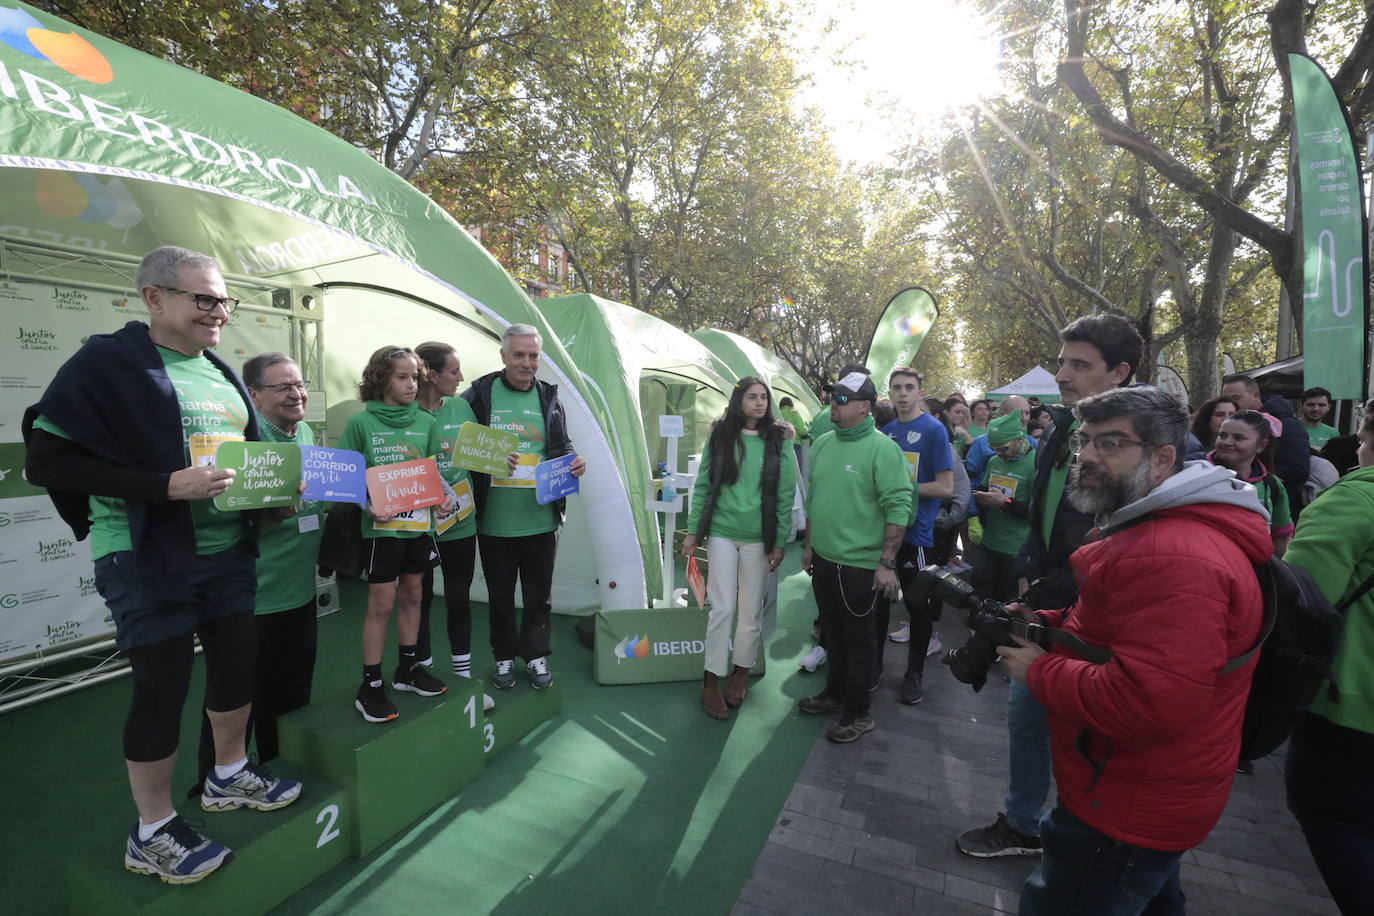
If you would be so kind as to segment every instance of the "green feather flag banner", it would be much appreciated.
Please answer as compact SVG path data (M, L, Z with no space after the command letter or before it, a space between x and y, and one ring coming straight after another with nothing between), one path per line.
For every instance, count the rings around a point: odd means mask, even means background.
M937 303L932 294L920 287L910 287L900 291L889 300L874 330L865 360L880 395L886 396L890 372L900 366L909 366L939 314Z

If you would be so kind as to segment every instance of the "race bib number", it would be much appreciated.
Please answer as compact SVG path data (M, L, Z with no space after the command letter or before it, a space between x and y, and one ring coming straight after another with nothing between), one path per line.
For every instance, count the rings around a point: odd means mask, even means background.
M1014 500L1016 495L1019 482L1018 478L997 474L989 474L989 490L999 492L1007 499Z
M192 467L208 467L213 466L215 453L221 443L246 441L243 436L230 434L195 434L188 437L188 445Z
M464 480L452 487L456 498L456 506L445 515L440 507L434 507L436 534L442 535L454 525L470 516L476 510L469 480Z
M538 455L521 453L518 457L518 463L513 473L508 477L493 477L490 484L494 487L535 488L535 468L539 462Z
M373 521L373 529L379 531L412 531L427 532L430 527L430 521L429 506L410 510L385 521Z

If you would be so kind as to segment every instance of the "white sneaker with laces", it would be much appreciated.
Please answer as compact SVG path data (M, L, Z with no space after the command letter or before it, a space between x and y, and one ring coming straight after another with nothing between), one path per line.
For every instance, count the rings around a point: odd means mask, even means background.
M932 635L927 650L926 655L931 656L935 655L943 651L943 646L938 636L939 635Z
M802 669L809 672L813 672L826 663L827 656L826 650L822 646L817 645L804 657L800 664Z
M910 625L906 624L889 634L889 639L895 643L905 643L910 641Z

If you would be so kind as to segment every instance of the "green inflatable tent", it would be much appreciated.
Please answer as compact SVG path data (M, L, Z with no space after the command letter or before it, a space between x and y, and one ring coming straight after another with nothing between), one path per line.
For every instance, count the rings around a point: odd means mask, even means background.
M16 609L0 622L0 661L109 633L104 607L90 586L90 555L55 518L43 493L24 482L18 416L36 399L57 365L88 336L145 315L132 276L140 256L160 244L178 244L219 258L233 294L244 300L219 350L233 363L270 348L295 354L311 383L311 419L335 434L357 405L354 385L368 353L380 346L438 339L458 346L468 378L498 367L497 341L504 326L524 322L543 330L545 359L541 375L559 384L574 442L589 464L579 497L572 499L555 578L555 609L643 607L654 568L636 547L637 510L610 412L525 294L493 258L436 204L363 152L280 108L172 64L142 54L22 4L0 9L0 329L6 341L0 396L5 408L0 447L0 517L19 522L0 529L0 554L15 559L9 578L26 584L0 593L0 606ZM45 560L32 559L37 545L54 544Z

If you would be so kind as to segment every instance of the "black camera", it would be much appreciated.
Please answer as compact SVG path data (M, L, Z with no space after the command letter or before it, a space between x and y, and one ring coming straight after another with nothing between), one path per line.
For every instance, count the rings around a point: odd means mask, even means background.
M956 679L971 686L977 692L984 686L990 666L997 661L996 647L1017 645L1013 635L1044 647L1049 648L1048 629L1042 625L1020 617L995 600L978 596L971 587L948 568L931 565L918 571L913 587L924 595L933 594L945 603L966 612L965 625L973 632L962 647L950 650L943 659Z

